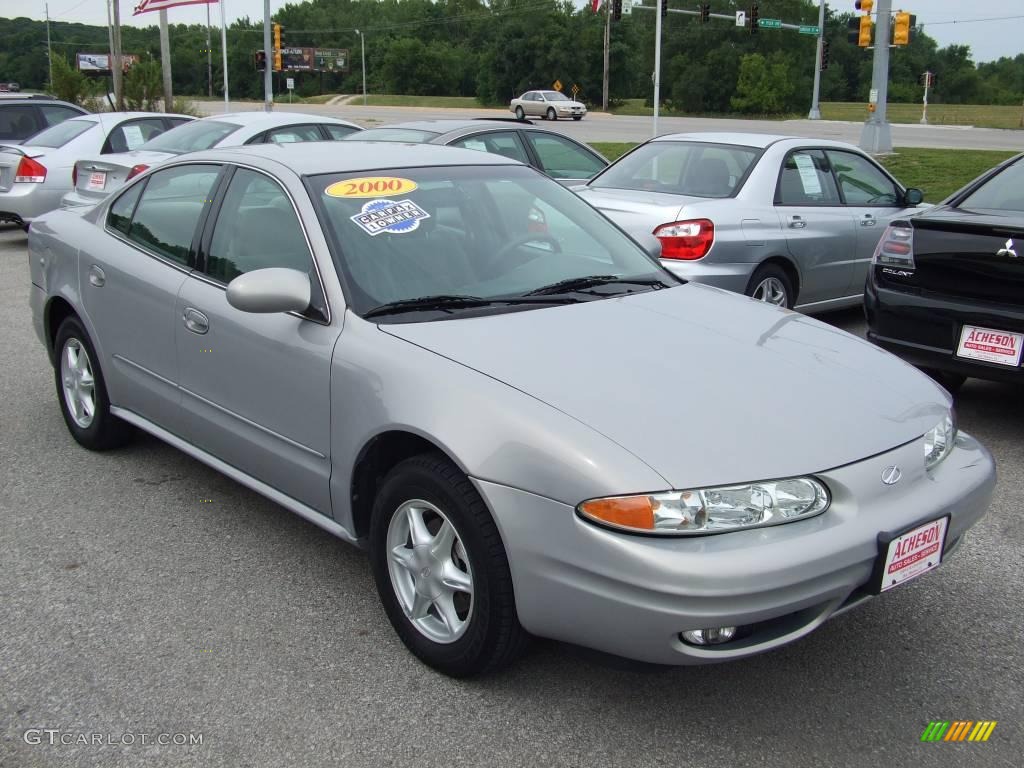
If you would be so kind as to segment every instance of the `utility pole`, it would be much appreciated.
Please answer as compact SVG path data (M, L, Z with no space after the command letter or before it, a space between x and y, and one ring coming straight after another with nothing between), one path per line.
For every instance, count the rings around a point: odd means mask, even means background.
M661 4L667 4L668 0L658 0L658 5L655 10L656 16L655 65L653 79L654 83L653 104L652 136L658 136L658 125L660 94L661 41L662 35L662 19Z
M170 112L173 106L172 80L171 73L171 60L167 13L167 9L160 9L159 14L159 32L161 51L161 63L163 83L163 101L165 114Z
M892 152L891 128L886 118L891 10L892 0L878 0L875 30L872 82L870 103L876 107L863 126L859 145L861 149L874 154Z
M357 29L354 31L360 36L361 42L361 57L363 104L365 107L367 104L366 76L365 53L365 37L364 33Z
M207 27L207 42L208 76L208 95L211 99L213 96L212 77L212 54L211 33L210 10L210 4L206 3Z
M826 5L825 0L819 0L819 34L816 46L816 59L813 85L812 104L809 112L808 119L813 120L821 120L819 103L822 60L825 30L825 17Z
M274 57L271 42L271 27L270 0L264 0L264 49L265 53L264 84L265 95L264 102L264 109L267 113L273 111L273 93L272 78Z
M604 6L605 14L605 22L603 52L603 72L602 95L602 111L607 112L609 99L609 80L610 62L609 58L610 40L610 23L611 17L610 0L605 0Z
M113 48L111 58L111 69L115 98L115 111L124 111L123 82L123 70L121 45L119 0L112 0L113 14Z
M48 2L45 6L47 40L47 50L49 73L49 77L48 86L52 89L53 85L52 70L53 72L52 61L52 50L48 9Z

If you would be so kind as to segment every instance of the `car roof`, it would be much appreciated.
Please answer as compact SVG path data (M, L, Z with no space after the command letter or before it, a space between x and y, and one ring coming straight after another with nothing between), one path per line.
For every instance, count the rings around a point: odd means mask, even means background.
M55 105L68 107L79 110L84 114L88 111L77 105L43 94L24 94L16 92L8 92L6 93L0 93L0 105L23 104L43 104L49 106Z
M366 130L372 130L377 128L386 129L401 129L431 132L441 135L456 132L476 129L483 130L508 130L512 128L526 130L545 130L531 123L510 118L504 119L461 119L451 118L449 119L419 120L375 126Z
M299 175L436 166L522 165L517 161L502 156L472 150L417 143L324 141L326 142L295 142L280 144L260 144L226 148L219 148L191 153L181 158L196 162L204 161L241 162L252 160L259 164L263 161L271 161L285 165Z
M673 141L687 141L734 145L765 149L775 144L794 145L812 145L817 146L851 148L850 144L833 140L813 139L789 135L752 133L746 132L690 132L661 135L651 140L652 142Z
M203 120L228 122L245 127L263 127L268 128L285 125L302 124L313 122L349 125L355 125L354 123L324 115L319 115L297 112L276 112L249 111L217 114L203 116Z

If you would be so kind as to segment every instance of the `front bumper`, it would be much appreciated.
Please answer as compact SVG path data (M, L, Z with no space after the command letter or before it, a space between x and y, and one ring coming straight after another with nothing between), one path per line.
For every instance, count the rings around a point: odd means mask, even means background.
M878 283L874 276L869 276L866 286L864 305L868 326L867 336L870 341L915 365L971 377L1010 382L1024 381L1024 369L956 357L956 352L963 324L1024 334L1024 308L1006 304L914 293L892 289Z
M754 263L724 263L706 262L702 260L692 261L673 259L660 259L660 263L673 274L685 280L709 285L737 293L745 293L751 277L758 265Z
M37 217L59 207L62 197L68 190L64 188L56 188L50 187L45 183L14 183L9 191L0 192L0 221L10 221L26 226Z
M995 467L988 450L962 432L952 453L931 473L924 472L921 439L870 459L815 475L829 486L833 499L830 509L816 518L767 528L690 538L661 538L627 535L596 527L579 518L571 507L527 492L480 480L474 481L494 513L508 553L520 622L532 633L647 662L678 665L709 663L746 657L777 648L808 634L828 619L870 598L871 577L879 552L879 534L895 533L947 514L951 515L944 556L948 556L986 511L995 483ZM747 635L723 645L694 647L679 639L682 631L721 626L747 627ZM889 487L880 482L882 470L894 463L904 469L903 481Z

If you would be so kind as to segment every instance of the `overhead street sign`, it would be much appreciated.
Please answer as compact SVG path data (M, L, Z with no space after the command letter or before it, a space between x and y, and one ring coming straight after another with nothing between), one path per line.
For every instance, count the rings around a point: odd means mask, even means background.
M758 24L759 28L767 28L782 29L782 23L781 19L772 19L762 18L758 20Z
M817 26L804 25L799 27L798 31L800 35L801 34L817 36L820 34L820 28Z

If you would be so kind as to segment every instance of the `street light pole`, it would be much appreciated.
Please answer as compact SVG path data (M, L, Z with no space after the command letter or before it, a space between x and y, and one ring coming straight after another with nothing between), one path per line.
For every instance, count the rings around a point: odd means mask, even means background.
M49 76L48 87L52 90L53 86L52 77L52 51L50 29L50 24L48 10L48 2L45 6L47 40L47 53L49 69Z
M813 120L821 120L819 101L822 60L825 30L825 15L826 5L825 0L820 0L819 5L819 33L816 46L816 60L813 85L812 104L809 112L808 119Z
M365 53L365 35L360 30L356 29L355 32L360 36L361 42L361 57L363 104L365 107L367 104L366 76Z
M887 120L887 92L888 86L890 26L892 0L878 0L874 40L874 50L871 95L869 101L875 108L865 123L861 135L859 146L867 152L875 154L892 152L891 127Z

